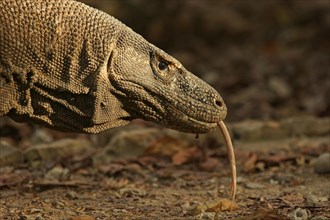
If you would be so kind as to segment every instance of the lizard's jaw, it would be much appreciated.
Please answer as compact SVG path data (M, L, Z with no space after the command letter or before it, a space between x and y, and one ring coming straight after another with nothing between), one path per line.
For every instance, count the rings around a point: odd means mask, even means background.
M200 125L198 126L203 127L203 130L213 130L217 125L217 124L215 121L214 123L210 122L199 121L194 119L195 118L188 117L188 121L190 121L195 124ZM201 132L195 132L198 133L203 133Z
M161 123L165 126L182 132L193 133L208 133L212 131L216 128L218 122L223 120L225 118L227 110L225 104L222 105L221 108L215 108L211 113L211 109L208 114L194 114L190 111L184 111L180 108L178 108L170 104L169 104L167 110L172 113L166 116Z

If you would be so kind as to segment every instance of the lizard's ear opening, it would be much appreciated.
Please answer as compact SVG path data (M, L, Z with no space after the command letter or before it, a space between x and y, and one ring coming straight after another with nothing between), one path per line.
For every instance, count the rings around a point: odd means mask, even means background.
M159 54L155 53L155 51L151 51L153 52L150 52L150 64L155 78L165 83L169 83L173 81L175 75L178 71L176 66L168 59L167 59Z

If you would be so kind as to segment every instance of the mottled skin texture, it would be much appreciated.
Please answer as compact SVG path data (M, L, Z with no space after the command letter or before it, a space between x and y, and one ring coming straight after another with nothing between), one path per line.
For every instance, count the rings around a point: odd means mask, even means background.
M227 111L226 107L217 91L184 68L177 60L151 44L124 24L107 14L78 2L69 0L0 0L0 116L8 116L17 121L29 121L62 131L97 133L115 127L124 125L135 119L139 118L181 131L193 133L206 133L216 127L216 122L224 119Z

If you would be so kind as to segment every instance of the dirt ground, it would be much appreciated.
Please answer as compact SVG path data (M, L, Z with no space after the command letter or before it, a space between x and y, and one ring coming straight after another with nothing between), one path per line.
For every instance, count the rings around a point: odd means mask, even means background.
M317 166L318 156L330 151L329 134L330 129L329 118L309 118L289 118L283 121L248 121L228 124L234 137L238 171L237 209L230 211L227 203L222 199L230 199L230 170L227 160L227 154L219 130L196 140L193 135L183 134L136 121L134 125L112 130L99 135L64 134L43 128L37 128L22 124L18 124L2 119L1 129L10 131L12 136L2 137L1 146L19 146L19 150L7 157L7 165L1 168L0 189L0 219L201 219L330 219L329 199L330 191L329 184L330 160L324 161L328 165ZM327 169L326 174L319 170ZM301 122L297 127L291 125ZM6 162L6 156L0 162Z
M0 219L24 219L28 220L59 219L85 220L102 219L279 219L312 220L330 219L330 63L330 2L326 0L304 1L253 0L249 1L201 1L197 0L175 1L126 0L98 1L85 0L84 2L114 15L153 43L176 57L190 70L216 88L223 97L229 110L226 122L231 134L235 148L238 174L237 207L230 203L230 172L225 145L219 130L196 139L194 134L184 134L138 120L129 125L94 135L63 133L34 125L14 122L7 118L0 118Z

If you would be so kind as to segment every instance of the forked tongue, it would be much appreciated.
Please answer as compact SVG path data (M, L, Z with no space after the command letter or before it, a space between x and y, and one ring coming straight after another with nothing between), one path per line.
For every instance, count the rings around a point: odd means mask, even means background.
M235 199L236 193L236 187L237 183L236 178L236 163L234 150L232 142L228 131L223 121L221 121L217 123L219 128L221 131L224 137L226 143L230 165L231 169L231 191L232 201L236 200Z

